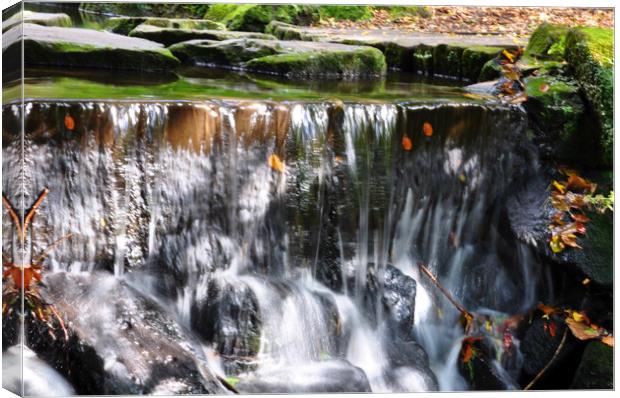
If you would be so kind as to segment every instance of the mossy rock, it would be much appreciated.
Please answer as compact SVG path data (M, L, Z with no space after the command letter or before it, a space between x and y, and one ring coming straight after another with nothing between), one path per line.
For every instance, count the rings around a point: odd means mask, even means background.
M384 56L378 49L370 47L360 47L355 49L329 50L320 50L297 53L273 55L251 60L245 64L246 68L253 71L287 76L306 77L346 77L350 78L380 76L385 74L387 67Z
M278 21L272 21L265 27L265 33L270 34L281 40L299 40L312 41L314 40L313 36L307 34L297 26Z
M42 13L25 10L27 11L16 13L2 23L2 31L3 33L14 27L23 23L30 23L45 26L71 27L72 23L71 19L67 14L61 13Z
M224 24L204 19L200 20L194 19L181 19L159 18L152 17L148 18L140 17L112 17L106 21L105 28L114 33L127 35L138 26L142 24L150 25L163 28L186 29L211 30L225 30L226 28Z
M159 3L153 3L143 2L145 3L111 2L107 3L103 2L98 3L92 2L79 3L79 9L84 11L119 16L129 16L145 18L148 17L189 18L202 18L209 6L208 4L181 4Z
M129 34L130 37L136 37L149 40L169 46L174 44L192 40L215 40L219 41L238 38L253 38L271 40L277 39L273 36L261 33L228 31L222 30L201 30L193 29L171 28L154 26L150 24L143 23L134 29Z
M493 58L485 63L483 66L477 81L482 82L489 81L498 79L501 75L501 69L499 64L496 58Z
M268 24L272 21L279 21L287 23L304 25L318 20L319 16L316 6L300 5L273 5L239 4L212 4L204 18L224 23L230 30L234 30L256 32L263 32Z
M431 46L423 44L416 46L413 50L411 58L412 59L411 66L411 71L424 74L431 75L433 74L433 56L434 48Z
M564 56L569 65L569 69L578 81L579 85L596 116L602 132L600 142L602 149L602 165L609 167L613 164L613 90L614 36L612 29L598 28L574 28L569 30L566 36L565 51Z
M232 39L219 42L204 40L195 40L179 43L174 45L169 48L172 53L184 63L195 64L214 64L224 66L235 66L255 58L259 58L280 53L280 46L277 41L270 41L254 39Z
M524 55L528 57L547 59L561 59L564 53L565 39L568 31L568 27L560 25L554 25L547 23L543 23L533 32L528 42Z
M58 27L47 27L31 24L24 24L23 44L24 48L24 62L26 66L57 66L77 68L81 67L88 68L161 71L172 69L180 64L179 60L168 50L160 44L140 39L87 29L66 28ZM15 27L7 32L3 38L3 57L14 57L19 56L22 42L20 39L21 27Z
M582 357L581 362L576 372L571 388L576 389L614 389L613 381L614 377L613 370L613 348L609 347L598 341L590 341L587 345Z
M584 116L585 108L581 99L578 86L570 81L564 81L548 75L528 77L525 81L525 88L528 99L525 105L534 127L539 131L539 142L542 146L542 156L549 158L558 159L564 161L582 161L587 160L583 156L593 157L597 154L595 137L587 136L581 129L581 120ZM583 150L589 147L589 151Z
M478 81L483 68L487 62L495 58L503 49L502 47L484 46L469 46L462 51L461 64L461 75L462 79L472 81Z
M462 55L464 51L464 47L441 44L434 48L433 55L433 74L446 77L461 78L461 63Z

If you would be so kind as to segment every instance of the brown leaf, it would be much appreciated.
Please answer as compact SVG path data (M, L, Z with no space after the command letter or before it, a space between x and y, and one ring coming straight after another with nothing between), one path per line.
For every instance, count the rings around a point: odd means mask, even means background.
M577 214L571 213L571 218L575 221L581 223L585 223L591 221L586 215L578 213Z
M578 322L571 318L567 318L566 323L575 337L580 340L588 340L600 337L599 336L599 331L583 322Z
M405 151L411 151L412 149L412 140L406 135L404 135L401 142L402 146Z
M556 311L555 308L546 305L542 303L539 303L537 307L540 310L546 315L548 316L552 314Z
M429 137L433 135L433 128L431 124L427 122L424 122L423 127L423 132L425 136Z
M614 346L614 339L613 335L606 335L608 336L604 336L601 340L601 342L613 348Z

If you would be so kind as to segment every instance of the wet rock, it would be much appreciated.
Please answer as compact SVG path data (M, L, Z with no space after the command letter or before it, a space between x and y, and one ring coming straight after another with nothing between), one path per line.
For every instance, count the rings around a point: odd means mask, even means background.
M550 236L548 226L552 215L555 211L548 201L549 194L547 187L552 180L559 177L549 173L543 173L530 179L525 187L508 199L507 211L511 227L517 238L526 243L542 256L562 267L574 267L581 273L599 285L608 288L612 286L613 282L613 214L609 211L602 215L594 212L587 212L591 220L587 225L587 234L577 240L582 250L568 248L557 254L552 252L549 246L549 240ZM598 178L593 181L599 183L598 191L606 194L612 189L609 181L604 178Z
M495 358L495 350L489 342L485 340L472 342L472 347L474 354L468 363L463 363L461 355L458 359L458 368L460 373L470 384L472 390L509 390L518 388L517 384L503 367L499 363Z
M578 389L614 389L613 378L613 348L609 347L598 341L590 341L587 345L573 381L571 388Z
M267 371L245 377L240 380L235 387L242 393L330 393L345 392L349 393L364 392L372 392L368 380L364 372L359 368L344 360L331 360L286 367L271 371Z
M199 358L190 338L175 320L166 315L155 303L141 296L134 290L108 274L101 273L87 274L69 274L62 272L49 275L44 279L45 287L42 291L43 297L55 306L64 319L70 333L68 342L61 338L51 339L46 326L32 322L26 324L26 342L40 357L68 379L78 394L118 394L127 395L151 393L166 380L177 388L167 392L176 394L199 393L226 393L225 389L208 367L207 363Z
M191 320L192 326L206 340L214 343L215 348L223 360L224 371L228 374L235 374L253 368L251 362L260 349L260 315L257 301L253 292L244 284L231 285L213 280L209 285L207 295L204 299L196 302L192 308Z
M182 19L178 18L132 17L114 17L106 20L106 29L119 34L127 35L138 26L142 24L150 25L163 28L167 28L191 30L224 30L227 28L221 23L205 19Z
M20 11L2 23L2 31L3 33L16 26L26 23L48 26L72 27L72 22L69 16L63 13L45 13L29 11L23 11L23 15Z
M293 25L278 21L271 21L265 28L265 33L271 34L281 40L300 40L313 41L312 37L305 34L302 29L294 25Z
M388 316L389 329L396 332L399 337L405 340L411 340L414 323L416 285L415 280L405 275L395 267L388 265L385 270L382 299L381 301Z
M179 61L166 49L160 44L154 42L88 29L84 29L57 27L48 27L32 24L23 24L24 62L26 66L55 66L112 69L153 70L167 70L179 65ZM20 50L22 45L21 26L17 26L3 34L3 56L7 59L20 59Z
M428 357L422 346L412 340L404 340L397 337L388 338L386 345L386 352L390 362L390 367L388 372L392 375L395 383L399 380L404 380L397 374L405 372L415 373L419 383L424 386L422 391L435 391L439 390L439 384L436 376L430 368ZM399 390L405 392L415 391L405 386L401 386Z
M531 325L527 330L520 346L523 357L523 367L522 371L528 382L546 366L554 355L562 339L564 332L567 328L566 324L560 320L554 319L546 320L538 318L533 321ZM553 373L554 370L562 366L562 362L566 359L577 346L579 342L573 337L569 330L567 337L563 347L554 361L546 372L547 376ZM556 326L554 337L549 331L548 322L554 322ZM544 327L547 322L547 328Z
M261 33L257 33L204 29L200 30L196 29L188 29L156 26L148 23L143 23L128 33L130 37L140 38L149 40L169 46L178 43L194 40L225 40L237 38L253 38L267 40L276 40L273 36Z
M184 63L195 64L212 64L229 66L232 65L237 65L255 58L276 54L281 51L281 47L277 41L252 39L231 39L220 42L208 40L191 40L176 44L170 47L171 52Z

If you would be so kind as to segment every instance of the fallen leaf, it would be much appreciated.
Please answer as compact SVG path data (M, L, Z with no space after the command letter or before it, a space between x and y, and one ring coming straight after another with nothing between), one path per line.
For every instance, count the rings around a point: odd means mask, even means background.
M571 318L567 318L566 323L575 337L580 340L588 340L600 337L599 336L599 332L591 326L586 324L582 322L578 322Z
M429 137L433 135L433 128L431 124L427 122L424 122L423 127L423 132L425 136Z
M273 155L270 155L268 160L271 167L273 169L279 172L284 172L285 168L285 164L281 160L276 154L271 154Z
M64 123L65 127L69 130L73 130L75 127L75 123L73 118L69 115L65 115L64 119Z
M555 337L556 335L556 323L552 321L549 324L549 332L552 337Z
M562 194L566 192L565 191L566 187L562 184L555 180L552 183L553 187Z
M588 217L583 214L575 214L571 213L571 218L575 221L581 223L585 223L591 221Z
M546 305L542 303L539 303L537 307L540 311L541 310L548 319L548 316L552 314L556 311L555 308Z
M548 84L544 83L540 85L539 89L542 93L546 93L549 90L550 86Z
M462 361L465 364L467 364L473 357L474 352L472 347L471 344L466 344L466 345L463 352Z
M402 146L405 151L411 151L412 147L412 142L410 138L406 135L404 135L401 142Z
M558 253L562 252L565 246L564 245L560 240L560 237L557 235L553 235L550 241L550 248L552 249L553 253Z
M614 339L613 335L606 335L608 336L604 336L601 340L601 342L613 348L614 346Z

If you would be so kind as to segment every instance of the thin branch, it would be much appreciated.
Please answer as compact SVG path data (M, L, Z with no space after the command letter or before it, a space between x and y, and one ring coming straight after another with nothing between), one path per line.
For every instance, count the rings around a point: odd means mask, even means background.
M553 356L545 366L535 377L523 390L530 390L534 384L541 378L557 357L563 347L567 337L568 329L569 331L568 325L564 331L562 339Z
M23 242L23 236L22 232L21 221L9 199L3 194L2 195L2 201L4 206L7 210L11 219L12 219L14 225L17 230L21 242Z
M419 262L419 267L424 274L426 274L433 283L460 312L464 315L468 316L473 320L473 315L468 311L458 302L453 297L450 292L441 285L437 279L425 265Z
M43 253L36 257L32 262L34 265L38 265L61 243L66 239L70 239L73 235L74 234L70 233L63 236L47 246Z
M24 240L27 232L28 227L35 215L40 205L49 192L49 190L46 186L41 192L38 197L34 203L25 215L23 228L22 233L23 236L22 241Z

